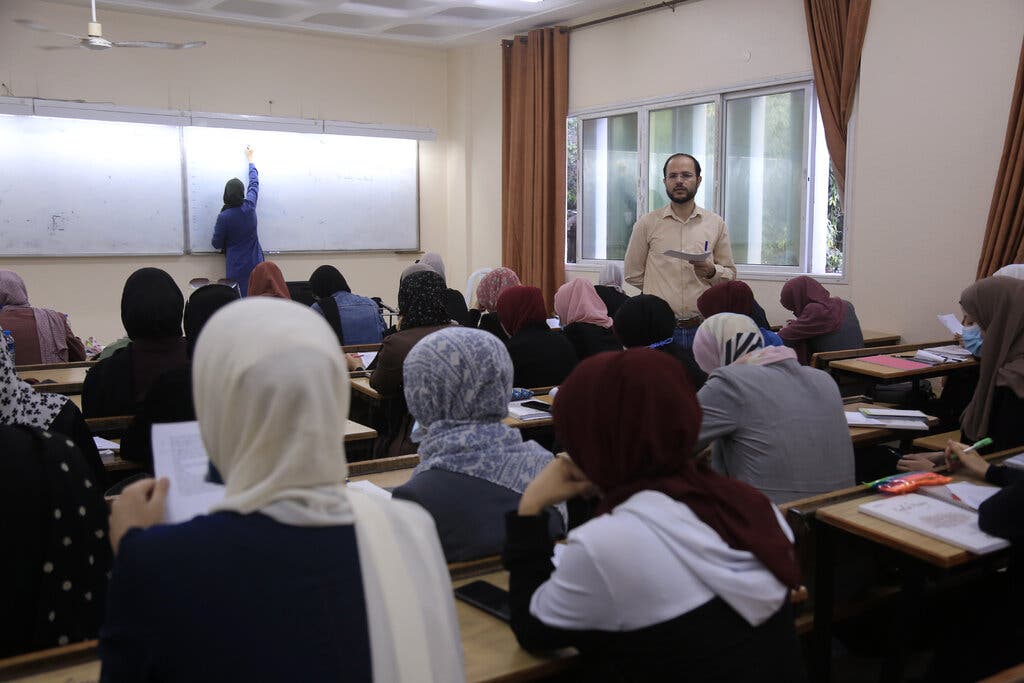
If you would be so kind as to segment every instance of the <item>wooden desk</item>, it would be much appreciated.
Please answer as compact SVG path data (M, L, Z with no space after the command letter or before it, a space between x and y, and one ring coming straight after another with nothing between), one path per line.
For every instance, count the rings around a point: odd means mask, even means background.
M457 599L456 608L464 651L466 678L468 682L498 681L505 682L536 680L573 667L578 652L571 648L562 649L549 656L534 655L520 648L509 626L498 619ZM454 586L459 586L474 580L484 580L504 589L508 589L508 572L502 570L469 579L454 582Z
M867 329L861 329L865 347L875 347L899 344L902 339L900 334L891 333Z
M345 428L344 442L347 443L366 440L375 439L378 435L377 431L370 427L361 424L352 420L347 420Z
M348 481L368 481L382 488L389 489L404 485L411 478L414 467L410 467L403 469L392 470L362 475L350 476Z
M829 366L829 370L837 370L866 376L885 381L896 381L908 379L917 380L928 377L943 375L958 370L977 366L977 361L972 359L956 363L944 363L912 369L900 369L869 362L861 359L833 360ZM899 357L904 354L893 354Z
M82 397L80 393L79 393L69 395L69 400L73 403L81 410L82 404Z
M39 381L32 385L36 390L42 392L72 394L81 392L88 366L80 366L76 367L64 367L36 370L18 370L19 377L23 380L31 379Z
M549 426L553 425L553 417L549 414L547 417L530 420L519 420L511 416L504 418L502 423L519 429ZM536 395L530 400L538 400L551 406L555 397L547 393L543 395Z
M351 386L353 390L374 401L380 401L383 396L370 386L368 377L355 377L350 379Z
M509 683L535 680L571 668L577 656L576 651L568 648L546 656L534 655L520 648L508 624L456 599L455 603L464 654L466 678L469 683ZM97 658L96 641L85 642L10 659L0 662L0 678L25 683L94 683L99 679L100 663ZM508 572L497 571L470 579L455 582L456 587L473 580L484 579L504 589L508 589Z
M932 452L937 451L944 451L949 440L959 442L962 438L960 430L934 434L914 439L912 445L917 448Z

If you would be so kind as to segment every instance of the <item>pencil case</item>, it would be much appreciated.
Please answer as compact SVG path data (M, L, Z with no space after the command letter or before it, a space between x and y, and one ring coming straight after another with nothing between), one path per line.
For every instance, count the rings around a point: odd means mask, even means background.
M910 493L923 486L933 486L944 485L952 482L952 478L933 472L915 472L895 475L874 482L873 488L882 493L891 494L903 494Z

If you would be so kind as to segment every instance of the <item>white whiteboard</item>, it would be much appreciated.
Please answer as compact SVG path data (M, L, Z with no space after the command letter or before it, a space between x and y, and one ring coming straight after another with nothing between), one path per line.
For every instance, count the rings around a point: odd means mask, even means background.
M416 140L193 127L184 128L184 138L189 200L189 249L193 252L214 252L211 242L215 220L221 208L225 182L233 177L249 182L244 147L251 144L255 151L254 163L259 171L259 194L257 209L259 239L264 251L386 250L410 250L419 248L418 209L418 149Z
M175 126L27 116L0 115L0 255L182 254L184 233L180 128Z

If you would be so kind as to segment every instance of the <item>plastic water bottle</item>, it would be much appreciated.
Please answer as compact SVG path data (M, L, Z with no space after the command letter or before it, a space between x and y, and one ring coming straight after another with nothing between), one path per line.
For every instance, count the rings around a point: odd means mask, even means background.
M10 330L3 330L3 338L5 347L11 360L11 364L15 366L15 351L16 347L14 338Z

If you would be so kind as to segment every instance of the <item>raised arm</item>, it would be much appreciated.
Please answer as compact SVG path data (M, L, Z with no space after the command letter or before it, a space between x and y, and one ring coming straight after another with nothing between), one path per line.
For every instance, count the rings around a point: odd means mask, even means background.
M249 165L249 181L244 206L249 209L254 209L257 202L259 182L258 177L258 172L253 162L254 149L248 145L246 148L246 155Z

